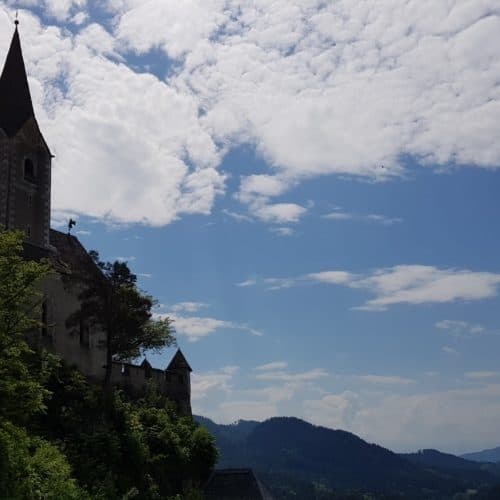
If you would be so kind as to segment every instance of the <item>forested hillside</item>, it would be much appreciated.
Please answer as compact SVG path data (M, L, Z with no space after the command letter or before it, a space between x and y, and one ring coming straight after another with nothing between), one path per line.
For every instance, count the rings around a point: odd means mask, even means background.
M472 498L471 490L481 490L481 496L477 493L476 498L498 498L487 493L500 479L494 472L475 463L431 450L421 454L399 455L377 445L368 443L351 433L315 426L295 418L273 418L261 423L241 421L232 425L218 425L208 419L196 417L215 436L217 445L220 450L220 467L250 466L254 468L277 497L282 499L301 498L320 498L324 499L345 498L347 494L354 498L392 498L437 499ZM465 497L455 497L461 493Z

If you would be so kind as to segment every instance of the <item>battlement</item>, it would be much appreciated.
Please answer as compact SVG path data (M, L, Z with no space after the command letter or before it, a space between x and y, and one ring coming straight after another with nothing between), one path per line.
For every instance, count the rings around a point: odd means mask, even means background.
M144 394L148 387L152 385L156 387L161 393L175 404L180 415L184 416L191 415L190 392L191 394L190 379L190 367L186 364L184 367L175 361L179 359L179 352L182 359L185 359L180 350L178 350L168 367L164 370L153 368L147 360L140 365L116 361L113 362L111 375L111 384L122 388L131 394L138 396Z

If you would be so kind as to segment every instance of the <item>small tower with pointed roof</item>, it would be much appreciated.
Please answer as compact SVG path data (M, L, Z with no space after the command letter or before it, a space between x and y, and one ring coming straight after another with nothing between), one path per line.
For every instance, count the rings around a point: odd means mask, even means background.
M22 52L18 28L18 21L16 20L14 33L0 78L0 224L9 229L17 229L25 231L27 244L44 249L49 249L51 178L51 160L52 156L36 121Z
M170 395L172 400L176 401L180 415L192 415L191 404L191 397L190 374L192 370L181 350L178 349L165 371L166 383L166 393Z

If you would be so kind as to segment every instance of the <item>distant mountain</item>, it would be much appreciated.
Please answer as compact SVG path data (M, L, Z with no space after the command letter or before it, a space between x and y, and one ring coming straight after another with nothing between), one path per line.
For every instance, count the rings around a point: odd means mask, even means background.
M451 476L458 475L467 480L475 484L487 483L491 481L491 477L496 471L484 464L472 461L450 454L445 453L432 449L425 449L416 453L404 454L400 454L400 456L412 462L421 466L439 471L443 474L447 474Z
M492 485L500 480L476 463L432 450L414 454L398 455L380 446L368 443L351 433L312 425L297 418L273 418L260 423L252 421L241 421L231 425L219 425L204 417L194 417L214 435L221 455L218 467L253 467L278 499L303 499L314 498L329 499L346 498L346 492L372 493L374 498L447 499L470 488Z
M500 462L500 447L490 449L486 449L478 452L469 453L461 455L462 458L473 461L480 462Z

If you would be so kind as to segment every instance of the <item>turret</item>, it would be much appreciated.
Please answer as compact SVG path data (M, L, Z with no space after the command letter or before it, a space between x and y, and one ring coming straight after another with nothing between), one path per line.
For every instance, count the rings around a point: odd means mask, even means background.
M177 404L178 410L180 415L192 415L190 399L191 398L190 375L192 369L180 349L178 349L165 371L167 396Z

